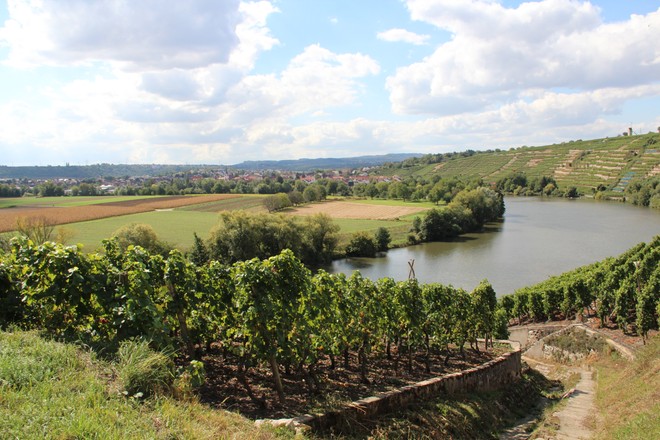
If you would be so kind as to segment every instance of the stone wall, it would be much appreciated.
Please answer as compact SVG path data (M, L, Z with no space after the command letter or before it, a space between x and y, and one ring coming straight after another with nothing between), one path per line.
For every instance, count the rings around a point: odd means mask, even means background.
M634 358L633 352L629 349L614 341L603 334L582 324L573 324L540 339L530 346L524 353L525 356L541 360L545 358L548 351L545 346L545 342L549 337L569 331L572 331L575 327L586 332L591 335L597 334L604 338L608 345L620 353L624 357L630 360Z
M508 342L514 350L477 367L460 372L430 379L389 392L356 401L338 410L319 415L306 415L290 419L286 419L270 422L276 425L285 425L293 428L310 427L315 430L328 430L334 427L341 427L362 419L369 419L378 415L399 410L413 403L434 398L438 396L445 396L476 391L490 391L499 389L521 378L521 357L520 344L512 341L499 341Z
M519 342L522 346L525 349L533 345L541 339L551 334L563 329L572 324L572 322L566 321L561 323L553 324L530 325L510 327L509 330L509 338L510 340Z

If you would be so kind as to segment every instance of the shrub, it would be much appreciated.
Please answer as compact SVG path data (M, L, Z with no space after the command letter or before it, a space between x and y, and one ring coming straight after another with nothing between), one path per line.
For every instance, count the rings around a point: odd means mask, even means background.
M345 251L347 256L358 257L375 257L377 250L377 245L374 239L370 236L363 232L355 233L347 246Z
M121 250L125 251L130 245L139 246L152 253L157 254L165 255L171 250L171 246L159 240L155 232L151 226L147 224L132 223L117 229L112 236L117 238L118 244Z

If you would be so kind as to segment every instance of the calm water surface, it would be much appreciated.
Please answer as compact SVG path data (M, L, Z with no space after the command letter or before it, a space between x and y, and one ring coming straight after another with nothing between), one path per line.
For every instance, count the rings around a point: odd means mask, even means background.
M499 295L511 293L518 288L536 283L554 275L619 254L640 242L647 242L660 233L660 211L616 203L587 200L544 199L536 198L506 198L505 222L488 226L485 232L465 235L455 242L429 243L405 248L390 250L384 258L354 258L335 261L329 271L349 274L358 269L365 277L373 279L391 277L397 280L407 279L409 271L408 262L414 260L415 275L423 283L437 282L471 290L485 277L489 280Z

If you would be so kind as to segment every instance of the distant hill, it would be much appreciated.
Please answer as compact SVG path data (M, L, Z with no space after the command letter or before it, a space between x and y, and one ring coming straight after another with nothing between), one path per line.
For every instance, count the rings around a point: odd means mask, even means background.
M370 167L377 166L390 162L397 162L414 157L418 157L422 154L403 153L401 154L392 154L354 157L350 158L331 158L288 160L249 161L230 166L224 165L174 165L152 164L106 164L53 166L0 166L0 179L23 179L95 179L102 177L148 176L168 175L176 173L201 173L210 169L261 170L271 170L307 172L322 169L336 169Z
M372 172L389 175L429 177L433 175L444 177L482 178L486 183L494 183L500 178L516 172L523 172L530 178L544 176L553 177L561 188L575 186L582 194L591 194L593 189L602 185L607 190L614 192L623 192L630 181L660 176L660 133L650 133L645 135L625 136L584 141L580 140L538 147L523 147L502 151L474 152L443 155L429 155L407 160L378 169Z
M276 160L254 161L246 161L238 164L232 165L233 168L247 170L271 170L307 172L316 170L356 168L379 166L386 163L399 162L414 157L418 157L422 154L406 153L398 154L374 155L344 158L324 158L312 159L306 158L295 160Z
M0 179L4 178L27 179L95 179L103 177L146 176L153 176L166 175L175 173L192 172L203 169L207 169L212 167L217 169L219 165L177 165L143 164L138 165L126 164L107 164L59 166L0 166Z

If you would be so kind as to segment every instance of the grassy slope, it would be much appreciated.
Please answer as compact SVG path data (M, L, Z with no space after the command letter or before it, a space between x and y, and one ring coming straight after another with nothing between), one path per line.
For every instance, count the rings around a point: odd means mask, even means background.
M479 154L469 157L462 157L439 164L428 165L412 168L394 170L399 176L420 175L429 176L437 173L444 177L460 176L470 178L479 177L490 183L512 172L523 171L531 178L544 175L554 177L562 189L574 185L581 193L592 194L592 189L602 184L609 188L615 188L624 178L631 177L639 178L649 176L653 169L659 170L660 164L660 134L648 134L636 136L608 138L585 141L577 141L538 147L523 147L506 151ZM655 144L648 143L651 138L656 140Z
M596 403L600 420L596 427L596 439L660 439L660 336L656 336L637 354L637 358L633 364L619 357L603 360L596 365L598 373L598 385L596 395Z
M165 396L140 402L121 396L114 381L111 366L70 345L46 341L33 332L0 332L0 438L40 439L46 438L161 439L183 438L198 439L224 438L267 439L276 438L276 432L256 428L254 423L235 414L211 409L193 401L181 402Z

